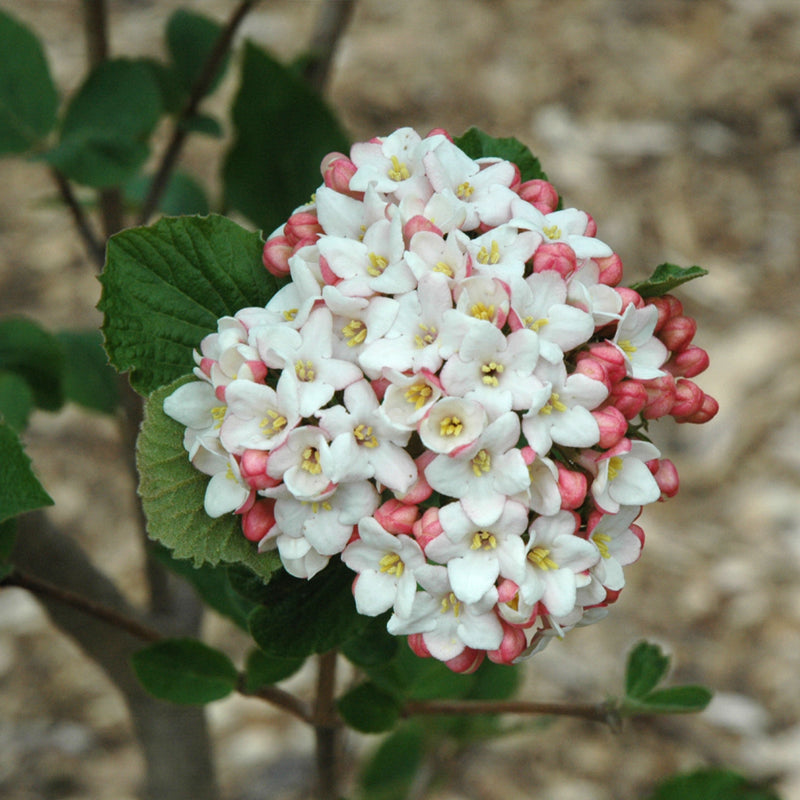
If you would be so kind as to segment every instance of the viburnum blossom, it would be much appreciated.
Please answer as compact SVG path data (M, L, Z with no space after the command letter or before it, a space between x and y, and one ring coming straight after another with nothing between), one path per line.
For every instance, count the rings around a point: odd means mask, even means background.
M181 386L165 402L164 411L185 427L184 445L195 468L210 476L204 502L208 515L240 514L244 534L260 552L276 550L287 572L308 580L338 558L355 573L353 592L358 613L374 616L390 612L388 633L406 637L415 654L440 659L456 672L474 670L485 657L507 664L538 651L553 637L602 618L625 585L623 568L638 560L645 536L636 521L645 505L676 494L678 472L646 435L650 421L669 415L679 422L706 422L718 407L692 380L709 364L706 352L691 343L696 329L677 299L656 287L648 292L621 287L622 264L585 211L562 207L556 191L530 164L491 156L474 157L441 130L423 136L407 127L323 160L323 186L264 243L263 265L284 283L263 309L249 307L221 320L195 353L195 381Z

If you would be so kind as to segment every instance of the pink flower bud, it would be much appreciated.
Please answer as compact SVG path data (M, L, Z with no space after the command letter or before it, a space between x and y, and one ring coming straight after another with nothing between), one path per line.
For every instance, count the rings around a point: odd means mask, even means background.
M664 369L668 371L676 377L682 377L691 378L696 376L708 368L710 361L707 352L703 349L694 345L690 345L683 350L677 353L673 353L671 357L664 366Z
M249 369L252 376L253 381L257 383L263 383L266 377L268 370L266 365L261 361L250 360L243 363Z
M443 232L436 225L423 215L415 215L404 224L403 233L406 242L409 242L415 234L421 231L433 232L439 236L443 236Z
M213 359L206 357L200 358L199 365L198 365L200 369L205 375L210 377L211 373L212 365L217 362Z
M646 419L656 419L671 413L677 396L676 385L674 379L671 375L667 374L661 377L641 382L645 389L647 397L647 401L641 415Z
M240 472L242 477L253 489L258 490L266 488L270 488L278 485L281 481L273 478L267 474L267 467L269 456L269 452L253 449L245 451L242 455L239 464Z
M590 412L598 424L600 432L600 438L598 445L603 449L611 448L616 444L626 435L628 427L628 420L621 410L614 405L607 405ZM624 382L618 386L625 386Z
M418 657L425 658L431 657L430 652L425 644L422 633L408 634L407 640L409 647Z
M688 418L698 412L702 406L705 395L701 389L691 380L684 378L680 378L676 383L676 397L670 413L677 419Z
M331 269L325 257L319 255L319 265L322 278L326 285L335 285L341 281L341 278L335 273Z
M577 359L576 367L573 374L581 374L592 379L604 384L609 391L612 387L611 382L608 376L608 372L604 365L598 360L593 358L588 352L578 354Z
M432 128L428 133L425 138L430 138L436 135L441 135L445 137L448 141L453 142L453 137L449 133L449 132L442 128Z
M443 529L439 520L439 509L435 507L430 507L425 510L420 518L413 523L412 532L417 542L424 551L429 543L443 533Z
M514 600L519 590L519 585L509 579L504 579L497 585L498 597L498 603L508 603Z
M588 487L586 475L584 473L567 469L562 463L556 461L556 465L558 472L558 486L562 500L561 509L573 510L579 508L583 503L585 499Z
M443 663L453 672L461 674L470 674L476 671L485 658L486 652L482 650L475 650L466 646L459 656L458 656Z
M613 387L606 403L618 409L626 419L630 420L634 418L640 413L647 403L648 399L647 391L640 381L632 380L625 380L618 383Z
M696 424L701 424L706 422L713 418L718 413L719 405L717 401L709 395L704 394L702 403L700 409L689 417L685 418L676 419L677 422L686 422Z
M597 226L596 222L592 216L587 213L587 223L584 235L590 237L595 237L597 233Z
M378 523L387 531L394 534L400 534L411 535L414 524L419 516L419 508L415 505L408 505L395 499L390 499L381 505L373 514Z
M673 462L668 459L655 459L646 463L661 490L661 499L664 500L672 497L676 495L679 489L679 478L677 470Z
M519 188L519 195L522 199L527 201L544 214L548 214L553 212L557 209L559 200L558 194L554 186L545 180L534 179L522 183Z
M521 172L517 164L513 162L511 162L514 169L514 176L509 184L508 188L517 193L518 193L521 186Z
M293 251L292 246L288 241L286 237L278 235L271 238L265 243L262 255L262 261L268 272L276 277L280 278L288 276L290 272L289 259Z
M565 280L575 271L577 264L575 253L569 245L563 242L540 244L533 256L533 271L537 273L549 270L557 271Z
M501 620L501 624L503 628L503 638L499 647L495 650L486 652L488 657L494 663L510 665L523 651L527 645L527 639L523 630L519 627L510 625L506 622Z
M293 247L299 242L308 239L314 242L323 231L315 212L311 211L305 211L292 214L288 219L284 227L283 233L287 240Z
M667 320L658 335L658 336L668 349L673 352L679 352L685 349L689 346L697 330L697 322L692 318L684 316L676 316Z
M598 266L599 270L599 274L598 279L600 283L613 287L618 285L623 276L623 265L620 257L615 252L611 256L593 259Z
M270 498L260 498L253 505L242 517L242 529L245 537L250 541L257 542L264 538L275 524L274 508L275 500Z
M349 188L350 181L357 169L355 164L347 157L339 153L333 153L326 156L321 165L321 170L325 185L337 192L353 197L359 197L362 193L351 192Z
M399 500L409 505L417 505L423 502L429 498L434 491L427 481L424 471L427 466L435 458L437 454L431 451L426 450L414 460L417 466L418 478L405 494L395 493L395 497Z
M586 353L601 362L607 371L608 378L612 385L617 383L623 379L626 375L627 371L625 360L623 353L613 344L604 342L591 344L588 351L581 351L578 356L579 359Z
M616 286L615 290L622 300L622 306L621 311L624 311L629 305L633 305L635 308L640 309L644 307L645 303L642 297L634 290L627 287Z
M658 319L655 327L654 332L658 333L666 322L673 317L681 315L683 310L682 305L678 299L670 294L652 298L647 300L647 304L655 306L658 310Z
M378 378L369 382L379 402L382 401L387 389L392 383L386 378Z

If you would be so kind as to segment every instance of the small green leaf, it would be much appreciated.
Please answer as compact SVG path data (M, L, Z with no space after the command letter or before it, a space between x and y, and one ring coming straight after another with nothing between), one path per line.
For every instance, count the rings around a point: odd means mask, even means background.
M388 633L386 626L388 613L378 617L370 618L363 629L355 636L344 642L341 648L343 655L355 665L363 667L369 667L388 662L395 656L398 650L398 638Z
M335 117L307 84L256 46L248 43L245 48L240 88L234 104L232 116L236 132L235 141L227 156L223 171L226 205L241 212L264 230L271 231L284 221L293 209L306 202L322 182L319 167L322 158L332 151L346 151L350 146Z
M708 270L697 266L683 268L670 263L663 263L657 267L649 278L643 281L632 284L630 288L636 291L644 298L655 297L665 295L684 283L691 280L708 274Z
M669 668L670 658L664 654L658 645L642 641L637 644L629 654L627 662L625 681L625 692L627 698L639 700L652 691L666 674Z
M224 136L224 131L220 122L215 118L208 115L199 114L187 119L181 121L181 128L189 133L196 133L219 139Z
M469 156L474 159L489 157L494 157L513 162L519 167L522 182L535 179L547 180L547 176L543 171L539 161L526 146L513 137L503 138L493 137L473 126L461 136L454 139L454 143Z
M639 713L643 712L660 713L695 713L704 710L712 699L712 693L707 687L692 685L683 685L658 690L650 692L630 702L630 699L624 703L625 707L634 709Z
M146 403L144 419L137 445L137 465L140 477L139 492L147 519L148 535L171 550L176 558L193 560L195 564L242 563L266 579L279 566L277 553L258 553L253 545L242 534L240 517L232 514L213 519L205 513L203 502L209 477L193 467L183 446L184 427L167 416L163 410L163 400L185 381L180 380L153 393Z
M55 125L58 103L58 97L41 43L33 32L5 12L0 12L0 154L26 152L42 141Z
M34 406L34 399L33 392L28 383L23 377L16 373L0 369L0 417L13 429L17 432L23 431L27 425L30 414Z
M198 214L204 215L209 213L209 203L202 186L189 175L179 171L175 171L170 178L158 206L158 211L170 216ZM151 176L141 175L126 183L124 187L124 194L127 202L138 208L143 205L152 181Z
M358 796L364 800L406 800L410 789L422 764L426 743L426 730L418 721L405 722L387 737L383 741L364 766L359 779L361 791Z
M46 160L75 181L95 187L106 187L120 184L132 176L144 162L149 152L147 141L162 112L161 92L151 67L140 61L119 59L105 61L95 67L69 104L62 125L59 144L45 155Z
M55 336L61 344L65 355L63 385L66 399L86 408L108 414L114 414L119 404L118 380L116 373L110 365L102 343L102 336L99 330L88 330L84 331L58 331Z
M5 562L10 559L15 543L17 531L17 527L16 520L12 518L0 522L0 562Z
M135 653L132 658L133 668L142 685L157 698L181 704L205 704L225 697L236 688L238 680L237 670L227 655L194 639L169 639L157 643Z
M108 245L105 271L100 278L104 288L98 308L106 314L103 329L110 360L119 371L131 370L131 384L144 395L191 371L194 366L192 352L207 333L216 332L218 319L249 306L264 306L280 285L264 268L261 260L263 241L258 233L250 232L228 219L213 215L208 217L163 218L151 226L126 230L112 237Z
M352 688L337 701L337 706L340 714L347 724L354 729L364 733L378 733L391 730L398 721L400 712L400 706L396 698L371 682L366 682Z
M31 388L36 406L45 410L52 411L59 409L64 401L62 384L64 354L62 346L56 337L31 320L20 317L7 317L0 320L0 369L12 372L24 378Z
M167 44L176 78L184 93L188 94L201 74L206 63L212 52L222 30L222 26L209 18L186 9L177 9L168 21L166 31ZM208 90L212 91L219 83L230 58L226 56L219 68Z
M282 571L278 572L267 587L269 594L264 601L264 606L255 609L250 618L250 632L259 647L267 653L287 657L305 657L313 653L322 653L339 646L365 626L367 618L357 613L351 590L353 573L336 559L313 578L307 581L294 578Z
M16 433L8 424L0 421L0 522L29 511L53 504L53 501L43 488L32 470L30 460L26 454Z
M763 785L751 782L736 772L720 767L698 769L691 772L672 776L661 782L647 800L780 800L779 796Z
M246 671L246 690L252 694L265 685L271 685L287 678L296 673L304 663L305 659L301 657L288 658L265 653L260 650L252 650L247 658Z

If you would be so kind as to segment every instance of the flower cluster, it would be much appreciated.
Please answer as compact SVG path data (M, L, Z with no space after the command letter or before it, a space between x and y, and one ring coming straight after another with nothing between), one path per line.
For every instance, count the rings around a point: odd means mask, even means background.
M353 589L358 612L375 616L389 611L388 632L406 636L415 653L443 660L455 671L473 670L485 657L508 664L575 626L600 619L624 586L623 567L638 559L644 536L635 522L644 505L674 494L679 486L675 468L642 433L649 420L668 415L682 422L704 422L716 413L716 403L690 379L707 367L708 355L691 343L696 327L672 295L646 299L619 284L623 271L619 257L599 238L592 218L579 209L560 209L556 190L544 179L521 181L519 167L501 158L470 158L441 130L424 137L404 129L352 147L350 155L332 154L322 164L324 182L309 205L299 208L265 244L264 265L272 274L292 278L264 307L242 309L201 342L194 381L181 386L165 402L165 412L186 426L184 444L195 467L210 476L204 506L210 516L239 513L244 535L262 551L276 548L288 573L310 579L336 555L356 573Z

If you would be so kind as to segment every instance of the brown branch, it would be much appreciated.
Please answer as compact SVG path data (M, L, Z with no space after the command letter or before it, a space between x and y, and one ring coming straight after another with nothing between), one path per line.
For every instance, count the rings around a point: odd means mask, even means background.
M340 796L338 790L338 765L339 735L342 723L336 712L334 699L335 691L337 652L333 650L319 656L318 665L318 676L315 707L312 721L315 729L316 757L317 800L335 800Z
M338 43L348 24L355 7L355 0L326 0L318 17L309 47L310 55L304 70L304 78L312 88L321 93L327 84L332 63Z
M73 191L66 177L58 170L54 168L49 171L58 188L60 196L70 212L77 230L87 249L90 257L98 269L102 269L105 259L105 247L92 227L88 218Z
M257 698L285 711L304 722L312 724L313 714L308 704L291 694L273 685L265 685L253 692L246 689L246 676L241 672L236 690L243 696Z
M220 65L228 52L236 31L244 18L259 0L242 0L231 16L227 24L220 34L212 50L194 84L184 107L177 117L171 138L164 152L159 166L151 183L138 220L139 225L145 225L155 211L164 192L179 155L188 132L185 123L196 115L199 105L212 83Z

